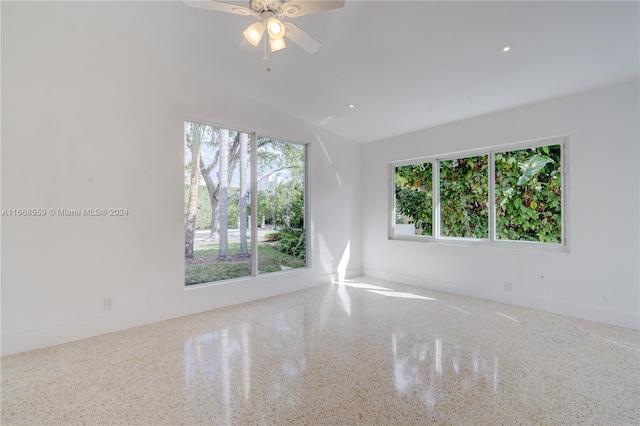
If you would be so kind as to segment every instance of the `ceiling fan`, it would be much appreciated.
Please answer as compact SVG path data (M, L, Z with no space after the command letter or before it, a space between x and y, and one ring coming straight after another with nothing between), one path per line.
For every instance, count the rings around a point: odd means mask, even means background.
M344 0L250 0L247 7L215 0L183 0L188 6L223 12L256 17L257 21L245 29L243 33L246 40L254 46L258 46L266 30L268 37L264 38L265 48L264 60L268 59L267 52L267 42L271 53L286 48L285 37L297 44L309 53L316 53L322 45L319 41L290 21L284 21L285 18L294 18L333 9L344 7Z

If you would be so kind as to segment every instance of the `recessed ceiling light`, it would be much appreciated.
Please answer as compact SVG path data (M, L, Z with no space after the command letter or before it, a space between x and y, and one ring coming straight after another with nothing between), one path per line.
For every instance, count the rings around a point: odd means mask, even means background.
M348 104L348 106L347 104L348 108L355 108L355 105L353 104Z
M501 49L503 53L507 53L509 52L513 49L513 45L504 45Z

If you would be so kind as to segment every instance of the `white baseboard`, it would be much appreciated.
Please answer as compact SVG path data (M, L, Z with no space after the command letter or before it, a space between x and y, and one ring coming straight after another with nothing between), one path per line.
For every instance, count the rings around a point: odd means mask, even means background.
M26 333L2 333L2 356L10 355L66 343L144 325L230 306L310 288L333 282L337 279L337 273L309 276L310 270L297 270L291 272L270 274L258 280L248 279L241 284L243 288L238 289L239 282L213 284L201 291L208 293L209 297L201 297L196 301L178 304L157 309L133 312L114 313L90 320L61 326L46 327ZM346 270L346 278L361 276L363 271L359 268ZM224 294L223 298L209 296L218 292ZM200 291L196 288L189 288L184 291Z
M465 296L488 300L530 308L561 315L589 320L633 329L640 329L640 316L617 311L605 310L600 308L569 303L563 301L551 300L546 301L544 298L514 293L497 292L476 287L469 286L457 283L453 283L394 273L367 268L363 268L363 276L385 280Z

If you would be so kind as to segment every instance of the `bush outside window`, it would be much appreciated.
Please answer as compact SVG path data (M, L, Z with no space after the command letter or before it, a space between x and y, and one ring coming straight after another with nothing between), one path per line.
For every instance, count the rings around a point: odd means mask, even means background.
M555 138L533 143L508 145L455 155L447 155L391 164L394 198L390 238L424 239L431 241L481 241L498 244L509 242L540 243L544 245L566 246L565 238L566 196L566 166L565 138Z
M440 179L439 185L440 191L440 235L448 237L479 238L488 238L489 227L488 200L488 157L486 155L439 161Z
M495 153L496 239L558 243L562 243L562 175L561 144L527 149Z

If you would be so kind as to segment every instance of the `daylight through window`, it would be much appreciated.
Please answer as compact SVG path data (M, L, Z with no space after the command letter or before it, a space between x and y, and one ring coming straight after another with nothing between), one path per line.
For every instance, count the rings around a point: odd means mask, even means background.
M566 152L564 138L556 138L525 144L515 144L482 151L474 151L464 155L434 157L413 161L392 164L394 200L391 227L391 238L417 238L432 241L482 241L498 244L506 244L527 242L549 247L566 246L565 231L566 204L565 175Z
M306 161L306 145L264 137L256 137L251 133L185 121L185 193L184 200L185 222L185 284L189 285L245 277L303 267L306 265L305 201Z

